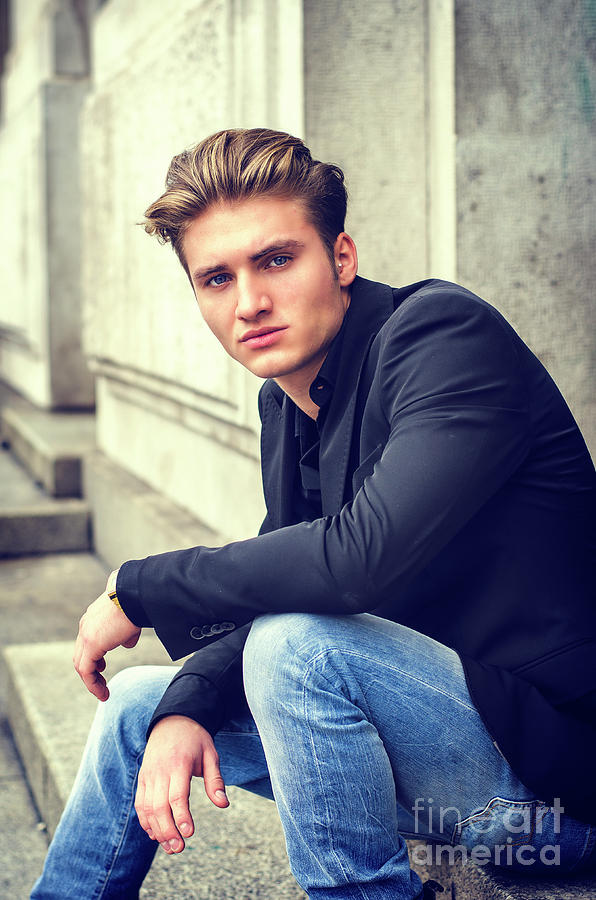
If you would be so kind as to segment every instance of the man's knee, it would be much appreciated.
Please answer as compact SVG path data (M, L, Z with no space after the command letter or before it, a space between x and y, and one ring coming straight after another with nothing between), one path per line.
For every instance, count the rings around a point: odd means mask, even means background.
M98 704L96 726L104 730L109 729L112 733L133 734L138 731L137 740L143 739L151 717L169 682L177 670L172 667L152 666L136 666L123 669L112 677L108 683L110 695L106 702Z
M310 657L318 652L318 648L327 647L329 642L329 630L334 617L305 613L264 614L254 620L245 646L243 659L245 688L249 701L264 690L270 696L275 695L274 684L279 684L298 675L301 664Z

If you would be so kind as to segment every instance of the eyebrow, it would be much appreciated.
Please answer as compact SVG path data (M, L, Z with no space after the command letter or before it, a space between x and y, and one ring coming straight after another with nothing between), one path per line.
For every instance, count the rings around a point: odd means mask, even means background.
M270 244L257 251L249 257L252 262L257 262L264 257L273 253L279 253L288 250L295 250L303 248L305 246L303 242L293 239L290 239ZM199 281L223 271L230 267L224 262L205 268L196 270L193 274L193 280Z

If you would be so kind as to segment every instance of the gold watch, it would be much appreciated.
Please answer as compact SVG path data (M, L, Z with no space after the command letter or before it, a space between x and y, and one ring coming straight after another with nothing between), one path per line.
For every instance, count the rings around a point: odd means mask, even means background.
M115 605L123 612L120 602L119 602L116 590L116 586L119 569L116 569L111 572L108 578L106 588L106 592Z

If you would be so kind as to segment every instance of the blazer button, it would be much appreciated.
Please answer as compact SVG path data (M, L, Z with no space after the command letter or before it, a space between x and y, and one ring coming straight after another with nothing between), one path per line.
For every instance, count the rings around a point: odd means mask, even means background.
M190 635L193 639L197 640L201 640L206 637L209 633L209 626L205 626L201 627L195 625L190 631Z

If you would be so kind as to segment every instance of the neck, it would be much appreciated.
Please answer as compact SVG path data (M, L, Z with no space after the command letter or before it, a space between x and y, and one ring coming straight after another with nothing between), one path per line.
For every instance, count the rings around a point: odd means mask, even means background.
M294 373L279 377L274 379L278 385L290 398L295 404L300 409L308 416L316 421L319 412L319 408L312 400L309 393L310 387L316 376L323 362L319 361L312 367L312 371L305 373L303 369L299 373Z

